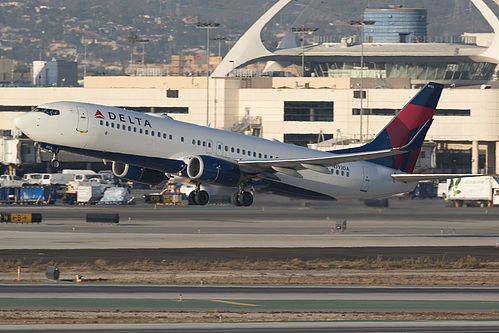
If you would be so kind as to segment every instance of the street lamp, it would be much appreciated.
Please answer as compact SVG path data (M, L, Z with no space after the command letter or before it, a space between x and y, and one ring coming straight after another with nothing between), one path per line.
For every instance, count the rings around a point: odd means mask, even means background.
M209 78L210 74L209 63L210 54L209 49L209 40L210 42L209 34L210 28L216 28L220 26L220 23L214 22L209 22L209 19L208 22L198 22L194 25L198 28L203 28L207 30L207 45L206 49L207 57L207 96L206 117L206 126L209 126Z
M292 26L291 31L298 34L301 33L306 33L310 34L318 30L318 28L314 27L308 27L302 26L304 27L293 27ZM304 45L304 37L302 34L301 37L302 57L302 71L301 76L303 77L305 76L304 61L304 56L305 52Z
M361 59L360 82L360 142L363 143L362 131L363 129L362 119L363 115L363 71L364 63L363 54L364 32L364 26L368 25L372 25L376 22L375 21L367 20L360 20L356 21L352 20L347 23L353 26L360 26L361 28Z

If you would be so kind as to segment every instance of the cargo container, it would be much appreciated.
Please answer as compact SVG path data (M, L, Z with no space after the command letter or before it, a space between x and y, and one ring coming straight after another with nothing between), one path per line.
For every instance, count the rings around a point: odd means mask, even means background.
M98 203L102 196L100 186L90 186L80 185L82 186L78 186L76 191L77 193L77 202L80 204L93 204Z
M55 193L52 189L44 187L24 187L19 189L19 195L16 199L16 203L27 204L55 204Z

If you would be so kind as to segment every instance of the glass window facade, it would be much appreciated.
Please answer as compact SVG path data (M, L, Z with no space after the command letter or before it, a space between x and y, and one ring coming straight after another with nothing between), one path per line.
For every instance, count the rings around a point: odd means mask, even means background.
M328 140L333 138L333 134L322 134L318 133L306 134L293 134L289 133L291 134L284 134L284 142L287 143L296 145L301 146L306 146L309 144L316 143L323 140Z
M397 114L401 109L379 108L363 108L363 115L368 115L389 116L393 116ZM471 116L471 109L437 109L435 112L435 116ZM352 115L360 115L360 108L352 108Z
M421 62L399 62L395 63L379 62L365 62L362 74L364 78L409 78L417 80L490 80L494 71L496 64L481 62L455 62L451 63L439 62L429 62L425 63ZM361 70L360 62L339 62L323 62L309 63L310 71L317 76L326 77L344 77L359 78Z
M284 121L303 121L312 122L316 121L325 122L332 122L334 117L333 118L334 110L334 102L302 101L284 101Z

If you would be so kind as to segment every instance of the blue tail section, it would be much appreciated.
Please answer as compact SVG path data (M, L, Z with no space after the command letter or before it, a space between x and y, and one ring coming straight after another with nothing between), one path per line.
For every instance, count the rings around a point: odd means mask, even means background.
M429 130L436 107L443 89L443 85L433 82L429 82L420 90L372 141L360 147L333 151L336 154L375 151L378 150L403 147L413 140L418 133L418 137L410 145L415 149L404 154L374 159L369 161L382 165L409 173L413 172L418 157L427 131ZM420 132L422 128L424 133Z

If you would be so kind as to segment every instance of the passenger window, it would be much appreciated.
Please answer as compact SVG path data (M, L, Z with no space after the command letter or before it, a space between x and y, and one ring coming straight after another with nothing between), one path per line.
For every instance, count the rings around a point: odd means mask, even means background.
M346 175L348 178L349 176L349 172L347 170Z
M143 131L140 127L139 132L141 135Z
M128 126L128 131L131 131L131 126Z
M195 141L196 143L195 139L192 139L192 144L195 145Z
M228 152L228 146L225 146L225 151Z
M208 148L211 148L211 142L208 142Z
M344 171L342 169L341 174L341 176L344 176Z
M151 136L154 136L154 131L151 131Z
M160 137L161 139L161 133L159 131L157 135L159 139Z
M111 127L114 128L114 123L111 123Z
M184 142L184 137L181 137L181 142Z
M199 139L197 142L198 147L199 146L201 145L201 141Z
M251 151L248 151L248 156L251 156Z
M145 135L148 135L149 132L146 128L145 133Z
M266 155L265 153L264 158L267 159L267 154Z
M166 133L163 133L163 138L166 139L167 135L166 137Z
M109 122L107 120L106 122L106 126L108 127L109 126Z
M117 129L120 129L120 125L118 123L116 126Z
M243 148L242 153L244 156L246 153L246 152Z
M241 153L240 152L240 148L237 148L237 154Z
M104 120L100 120L100 125L102 126L104 122L102 121Z
M173 137L170 133L169 138L171 141Z
M260 152L258 155L259 158L262 158L262 154Z
M231 151L233 154L235 150L234 147L231 147Z
M340 170L336 169L336 175L339 175L339 171Z
M206 145L206 142L204 140L202 143L203 147L207 146Z
M133 133L134 131L136 134L137 130L135 126L133 129Z

